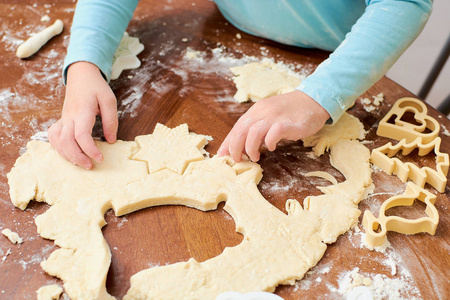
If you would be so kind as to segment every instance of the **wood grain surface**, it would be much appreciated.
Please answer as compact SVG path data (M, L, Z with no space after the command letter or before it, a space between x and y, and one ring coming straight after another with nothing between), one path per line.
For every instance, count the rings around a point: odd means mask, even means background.
M120 122L118 138L130 141L138 135L151 133L156 123L160 122L170 127L185 123L196 133L211 135L214 139L206 148L213 155L237 119L250 107L252 103L236 104L232 98L235 91L229 66L241 64L249 57L260 59L267 57L293 65L303 72L310 73L330 53L285 46L240 32L223 18L212 1L161 1L141 0L127 31L141 40L146 49L139 55L143 65L138 69L124 72L111 86L118 99ZM60 117L64 97L61 70L69 38L69 30L75 6L72 0L46 1L4 1L0 2L0 59L1 63L0 82L0 229L9 228L25 239L22 245L13 245L4 236L0 236L0 299L33 299L37 289L43 285L62 282L46 274L38 265L56 249L52 241L41 239L36 232L35 217L48 210L48 205L34 202L23 212L11 204L6 176L30 139L44 136L48 127ZM399 294L406 298L445 299L450 298L450 247L449 184L444 193L439 193L431 187L426 187L437 195L436 207L440 215L440 222L435 236L420 234L410 236L393 233L388 234L391 246L385 253L373 252L362 246L363 233L353 230L342 236L328 248L320 263L294 286L279 286L275 292L286 299L345 299L342 289L350 271L359 268L360 273L375 280L377 274L383 274L384 289L389 294L395 284L404 285ZM224 211L222 203L216 211L204 212L181 206L165 206L146 209L118 218L109 210L105 216L107 224L102 231L112 251L112 261L107 280L107 291L120 299L128 290L130 276L144 269L188 260L191 256L200 261L217 256L227 247L238 245L243 237L235 231L234 220ZM321 194L315 186L328 184L321 179L304 177L305 173L318 170L327 171L343 182L343 176L330 166L328 154L316 159L310 157L311 149L303 147L301 142L290 142L279 146L275 152L263 154L260 162L265 174L258 188L268 201L284 212L286 199L293 198L302 201L306 196ZM370 150L389 141L376 135L377 124L397 99L414 95L389 79L384 77L359 99L349 113L361 119L367 131L366 145ZM63 33L53 39L29 59L19 60L14 54L17 46L31 34L51 24L58 17L66 24ZM373 176L376 191L359 205L362 211L369 209L376 215L382 202L393 195L402 193L406 185L397 178L375 169ZM442 151L450 153L450 138L442 133L450 127L450 121L430 107L428 113L441 123ZM360 101L363 96L369 98L383 92L386 98L379 109L367 113ZM393 213L412 218L423 215L424 206L417 203L412 207L396 209ZM434 167L433 154L421 158L414 152L407 158L421 165ZM187 61L184 57L188 47L205 55L202 61ZM46 14L52 19L48 24L39 20ZM94 135L101 137L101 126L95 126Z

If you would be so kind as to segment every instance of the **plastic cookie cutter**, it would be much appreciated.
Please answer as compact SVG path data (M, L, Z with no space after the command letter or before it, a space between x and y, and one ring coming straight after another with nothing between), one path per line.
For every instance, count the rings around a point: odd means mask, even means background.
M410 143L418 138L422 138L422 143L426 144L431 142L438 136L440 128L439 123L433 118L427 115L427 108L425 104L418 99L407 97L396 101L391 109L380 122L377 131L377 135L394 139L399 141L406 138L406 142ZM414 114L414 122L404 119L408 112Z
M405 139L394 145L389 143L373 150L371 154L371 162L381 168L388 174L396 174L401 181L406 182L408 178L421 187L425 187L425 183L428 183L441 193L445 191L449 166L449 154L439 152L441 141L439 137L427 144L423 144L420 137L418 138L411 143L407 143ZM429 154L433 149L436 155L436 170L429 167L421 167L409 162L404 163L399 158L391 158L402 150L402 155L407 155L417 148L419 156L424 156Z
M372 247L377 247L381 246L385 243L387 231L393 231L405 234L414 234L424 232L434 235L439 221L439 214L434 204L437 196L413 183L408 183L404 194L392 197L385 201L380 208L379 218L375 218L373 214L368 210L365 211L362 223L366 233L365 242ZM416 198L426 204L425 212L428 217L423 217L413 220L395 216L386 216L387 209L399 206L411 206L414 202Z
M439 123L434 119L426 115L427 109L424 103L417 99L411 98L402 98L397 101L387 115L383 118L378 127L377 134L383 136L401 141L395 145L389 143L373 150L371 156L371 162L381 168L388 174L396 174L402 182L406 182L408 178L421 187L428 183L434 187L440 192L444 192L446 187L449 164L449 157L447 153L440 152L441 139L437 136L439 132ZM399 158L391 158L401 151L403 155L409 155L414 149L418 149L419 156L424 156L434 150L436 157L436 169L425 167L419 167L412 163L404 163ZM402 120L402 116L407 112L413 112L417 124ZM389 122L394 118L394 124Z

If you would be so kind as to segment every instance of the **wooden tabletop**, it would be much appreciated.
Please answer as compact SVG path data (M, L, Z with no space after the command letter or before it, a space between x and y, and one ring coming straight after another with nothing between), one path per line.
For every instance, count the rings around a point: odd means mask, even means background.
M240 32L223 18L212 1L161 1L141 0L128 29L129 35L138 37L146 48L139 56L143 65L138 69L124 72L111 86L117 97L120 114L119 139L132 140L138 135L151 133L157 122L173 127L186 122L191 131L212 136L214 140L206 148L213 155L235 122L252 104L236 104L232 98L235 91L229 66L240 64L250 56L260 59L267 57L293 65L309 74L330 53L285 46ZM56 248L51 241L40 238L36 232L34 218L49 209L47 204L32 202L25 211L15 208L10 201L6 176L30 139L43 137L48 127L60 117L64 96L64 88L60 74L69 38L69 29L75 5L72 0L46 1L0 1L0 59L1 63L0 82L0 230L8 228L19 233L24 240L22 245L14 245L0 235L0 299L33 299L38 288L47 284L61 282L43 272L39 265ZM286 299L332 299L346 298L341 292L351 271L358 267L361 274L374 280L374 284L385 283L384 291L395 291L395 284L405 287L399 291L405 297L417 296L424 299L444 299L450 297L450 257L450 227L449 202L450 191L448 183L444 194L428 187L437 196L436 207L441 217L435 236L420 234L408 236L394 233L387 234L391 245L385 253L373 252L362 246L363 233L353 230L340 237L335 244L330 245L320 263L294 286L279 286L275 292ZM223 209L223 203L216 211L204 212L182 206L165 206L146 209L118 218L109 210L105 217L107 224L102 231L112 251L112 262L107 281L108 292L120 299L128 290L130 276L146 268L186 261L191 257L201 261L217 256L227 247L239 244L243 237L235 231L234 221ZM308 153L312 150L303 147L301 141L280 146L274 153L263 153L260 163L265 173L259 187L265 199L284 212L285 201L290 198L301 200L310 195L320 195L316 185L324 184L323 180L304 177L305 172L319 170L328 171L342 181L342 176L330 166L328 154L314 160ZM376 135L377 124L397 98L414 95L385 76L360 98L384 93L386 99L378 109L368 113L359 99L349 113L361 119L367 131L366 145L370 150L389 141ZM376 216L382 202L393 195L402 193L406 185L397 178L375 169L373 178L376 190L358 206L363 211L369 208ZM61 35L53 39L31 58L20 61L14 54L17 46L31 34L44 28L59 17L66 27ZM450 127L450 121L430 107L429 114L441 123L442 151L450 153L450 138L442 133ZM423 215L424 207L417 202L412 208L396 209L393 213L412 218ZM414 152L407 158L421 165L435 166L433 155L420 157ZM188 61L183 58L188 47L205 54L204 60ZM101 129L97 125L93 134L101 137ZM40 20L46 14L52 19L47 23Z

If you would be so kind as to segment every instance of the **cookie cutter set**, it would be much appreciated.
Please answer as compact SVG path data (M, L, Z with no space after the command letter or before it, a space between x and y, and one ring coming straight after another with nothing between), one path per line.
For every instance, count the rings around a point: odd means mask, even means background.
M408 183L404 194L392 197L387 200L382 204L378 219L369 210L365 211L362 223L366 233L365 242L372 247L379 247L385 243L387 231L393 231L405 234L412 234L424 232L434 235L439 221L439 215L435 206L436 195L424 189L426 182L442 193L445 191L449 166L449 154L440 152L441 139L438 135L440 128L439 123L433 118L427 115L427 107L423 102L417 99L408 97L397 100L392 108L379 124L377 135L390 138L399 141L395 146L390 142L372 151L371 162L385 171L388 175L395 174L405 183L409 178L412 182ZM411 206L416 199L426 203L425 212L427 216L413 220L395 216L386 216L386 210L399 206ZM400 152L404 155L408 155L417 148L419 156L425 156L434 150L436 157L436 169L421 167L409 162L405 163L393 156ZM407 113L413 114L415 122L404 119Z

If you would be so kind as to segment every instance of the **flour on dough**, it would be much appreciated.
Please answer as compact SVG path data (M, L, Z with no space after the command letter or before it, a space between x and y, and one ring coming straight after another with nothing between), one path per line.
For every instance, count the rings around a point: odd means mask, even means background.
M143 51L144 45L140 43L138 38L129 36L128 33L125 32L123 37L119 45L114 54L113 59L110 79L114 80L118 78L123 70L132 69L138 68L141 64L140 60L136 56Z
M363 124L359 120L359 119L345 112L341 117L335 124L331 125L326 125L318 132L315 135L302 139L305 147L313 147L314 154L317 156L321 156L327 150L340 139L357 139L361 140L364 139L366 133L365 133Z
M260 62L253 62L240 66L230 68L231 72L236 76L233 79L237 89L234 99L238 102L247 102L249 99L255 102L268 97L294 91L295 88L299 86L303 76L296 73L289 69L286 65L281 62L276 64L272 61L268 59L265 59Z
M3 229L1 233L5 236L14 244L19 244L23 243L23 239L15 232L14 232L9 229Z
M55 300L59 299L61 294L62 294L63 290L59 285L53 284L55 285L51 285L43 286L36 292L37 294L37 299L40 300Z
M202 160L204 157L201 151L207 143L206 136L193 134L189 133L187 124L183 124L173 129L171 129L161 124L157 124L154 130L153 134L149 135L136 137L136 143L140 146L140 150L133 156L133 159L148 162L149 173L153 173L166 168L181 175L191 162Z
M71 299L114 299L106 291L105 282L111 260L110 250L100 230L105 225L104 214L111 207L118 216L156 205L184 205L205 211L215 209L220 202L226 201L224 208L235 220L236 230L244 235L242 243L234 247L225 248L222 254L201 263L192 258L186 262L152 268L139 272L131 277L131 286L124 299L214 299L223 292L232 291L243 293L258 291L272 292L279 284L293 284L304 276L307 271L318 263L327 248L326 243L332 243L357 222L360 212L357 207L365 190L371 183L371 169L369 165L369 150L358 141L340 140L330 147L330 163L343 174L347 181L324 188L324 195L304 198L304 209L296 199L286 201L286 214L275 207L262 196L257 186L262 176L262 170L258 164L250 162L234 163L230 157L204 157L200 152L205 143L205 136L186 136L187 125L171 129L159 124L152 135L137 138L134 142L119 141L114 144L96 142L104 157L102 164L95 163L92 171L85 170L65 161L47 142L29 141L26 151L16 162L8 177L11 199L15 206L25 209L30 200L44 201L52 206L36 219L37 231L42 237L53 240L60 247L40 264L46 272L63 280L65 291ZM157 166L160 159L170 165L168 154L176 163L170 167ZM353 156L348 155L350 148Z

